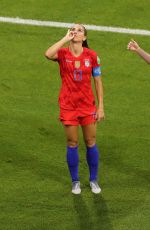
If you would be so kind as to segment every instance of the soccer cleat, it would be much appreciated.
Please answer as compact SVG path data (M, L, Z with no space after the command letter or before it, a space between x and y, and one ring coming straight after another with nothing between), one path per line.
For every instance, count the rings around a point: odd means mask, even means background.
M101 191L101 189L98 184L97 181L90 181L90 183L91 191L96 194L100 193Z
M80 194L81 193L80 182L79 181L76 181L72 182L72 193L75 194Z

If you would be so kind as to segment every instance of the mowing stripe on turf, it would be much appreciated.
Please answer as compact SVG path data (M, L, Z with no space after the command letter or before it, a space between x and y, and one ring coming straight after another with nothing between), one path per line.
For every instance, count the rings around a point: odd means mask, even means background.
M0 22L13 23L18 24L31 25L38 26L55 27L69 28L74 24L72 23L65 23L61 22L47 21L36 20L28 19L22 19L17 17L17 18L4 17L0 17ZM117 27L100 26L92 25L84 25L88 30L101 31L110 32L123 33L128 34L132 34L143 35L150 36L150 31L148 30L137 29L133 29Z

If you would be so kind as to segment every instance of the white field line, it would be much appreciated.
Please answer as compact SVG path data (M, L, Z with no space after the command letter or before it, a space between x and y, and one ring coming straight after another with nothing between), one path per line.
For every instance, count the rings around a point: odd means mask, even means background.
M0 22L12 23L17 24L31 25L38 26L55 27L69 28L74 24L72 23L54 22L52 21L44 21L28 19L22 19L17 17L17 18L4 17L0 17ZM110 32L123 33L128 34L132 34L143 35L150 36L150 30L134 29L125 28L117 27L100 26L92 25L84 25L88 30L101 31Z

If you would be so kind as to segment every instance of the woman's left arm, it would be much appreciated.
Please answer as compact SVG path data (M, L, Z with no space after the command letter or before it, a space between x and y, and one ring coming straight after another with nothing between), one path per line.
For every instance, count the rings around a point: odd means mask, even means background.
M94 76L94 81L96 93L98 102L98 105L96 115L97 121L99 121L105 118L104 110L103 97L103 89L102 80L100 76L96 76L95 78Z

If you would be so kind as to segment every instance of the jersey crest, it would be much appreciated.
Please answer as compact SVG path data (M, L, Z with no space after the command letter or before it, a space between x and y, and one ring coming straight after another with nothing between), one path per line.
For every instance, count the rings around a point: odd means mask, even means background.
M89 67L90 65L90 60L89 59L85 59L84 62L86 67Z

